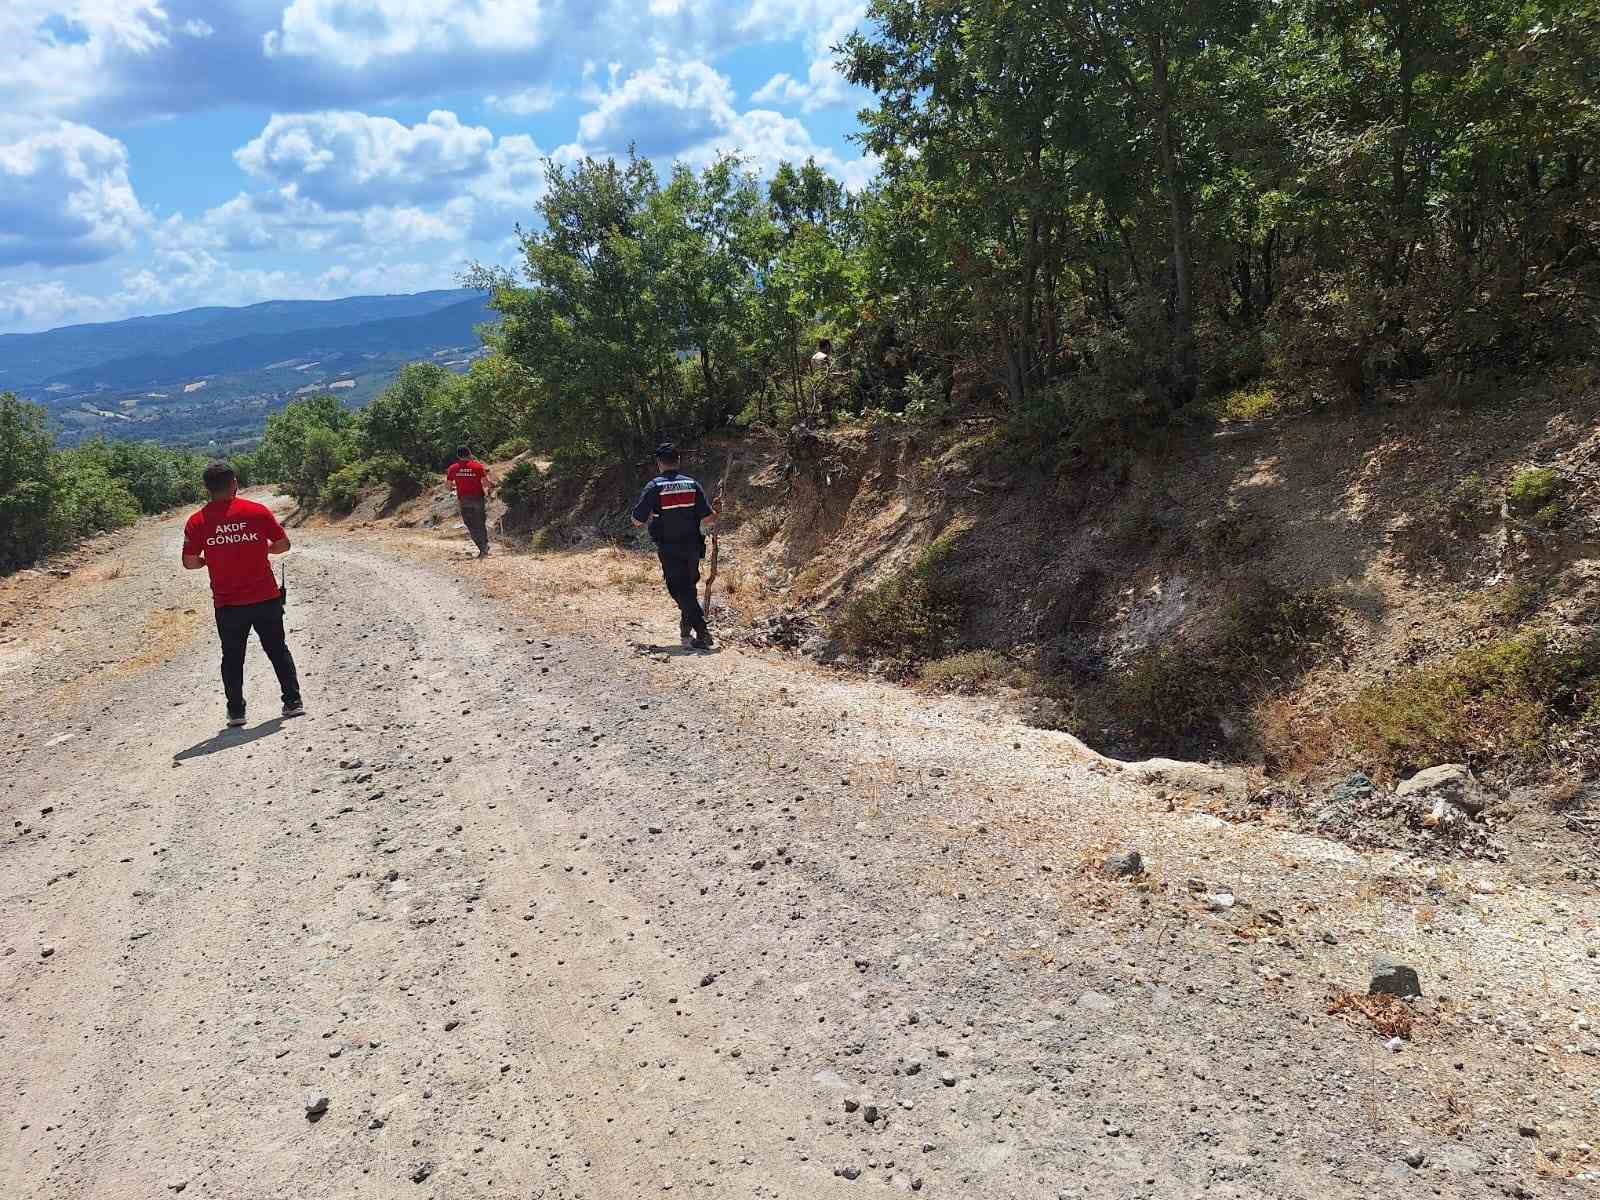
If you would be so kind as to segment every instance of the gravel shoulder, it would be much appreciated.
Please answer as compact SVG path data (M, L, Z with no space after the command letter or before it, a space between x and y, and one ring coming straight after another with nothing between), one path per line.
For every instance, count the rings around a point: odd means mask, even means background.
M313 528L293 532L290 630L313 715L281 723L264 657L249 658L250 727L224 736L204 580L176 569L177 518L148 523L64 577L0 582L0 761L5 767L0 892L0 1185L27 1197L531 1196L570 1200L676 1193L779 1198L919 1192L946 1197L1339 1197L1402 1184L1444 1196L1579 1195L1600 1163L1600 990L1600 902L1538 891L1483 863L1449 870L1212 817L1230 777L1184 764L1112 764L1064 735L1025 728L979 700L931 698L737 649L693 657L662 649L676 622L638 561L563 590L560 564L519 555L472 563L441 535ZM1427 994L1399 1051L1363 1020L1327 1012L1344 991L1363 993L1377 953L1415 965ZM1107 853L1134 846L1148 870L1117 882L1093 869Z

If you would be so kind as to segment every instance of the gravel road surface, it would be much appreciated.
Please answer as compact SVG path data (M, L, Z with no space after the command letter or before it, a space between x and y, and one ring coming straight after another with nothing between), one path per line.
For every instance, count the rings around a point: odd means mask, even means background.
M1305 837L1225 823L1205 811L1222 777L1179 766L1123 769L1061 735L1023 728L976 701L930 698L731 649L697 657L650 645L676 631L667 602L638 630L637 601L617 602L612 629L584 630L515 590L515 559L470 563L336 530L294 531L289 625L311 715L285 723L260 649L247 662L251 724L225 732L204 574L177 569L179 517L148 522L59 578L35 574L0 584L0 805L0 1193L37 1200L173 1196L619 1199L661 1194L785 1198L919 1194L972 1199L1580 1195L1600 1168L1597 944L1600 910L1593 896L1532 894ZM1402 1046L1328 1007L1344 990L1364 994L1378 952L1417 966L1427 995ZM1119 881L1096 870L1103 856L1136 846L1146 873Z

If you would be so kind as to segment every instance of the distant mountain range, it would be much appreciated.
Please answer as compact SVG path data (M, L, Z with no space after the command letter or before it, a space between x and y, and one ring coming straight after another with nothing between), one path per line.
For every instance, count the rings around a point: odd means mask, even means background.
M329 390L358 405L376 393L408 362L427 359L461 370L483 351L475 327L498 319L480 292L458 289L392 296L364 296L328 301L274 301L241 308L206 308L116 322L66 327L35 334L0 335L0 391L12 391L47 406L67 443L96 435L153 439L180 444L226 443L258 435L266 415L298 396Z

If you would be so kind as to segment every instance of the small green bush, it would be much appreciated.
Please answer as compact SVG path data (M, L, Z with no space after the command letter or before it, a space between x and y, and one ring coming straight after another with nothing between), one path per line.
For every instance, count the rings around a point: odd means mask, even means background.
M397 454L384 453L375 456L366 462L366 479L375 482L380 482L389 488L392 494L414 494L426 483L431 473L424 467Z
M1280 414L1287 406L1287 399L1271 383L1256 382L1246 386L1237 388L1217 396L1207 403L1207 408L1220 420L1226 422L1243 422L1256 420Z
M951 539L941 539L926 549L909 569L878 584L850 601L833 623L833 635L856 655L910 661L934 656L952 649L964 615L965 599L959 586L949 577L948 562L952 548Z
M954 408L951 398L947 396L943 382L936 374L931 376L911 371L904 380L904 412L906 417L915 420L938 420L949 416Z
M123 527L136 521L142 515L139 503L123 482L115 478L98 462L66 452L60 455L61 467L58 478L53 520L58 532L56 540L58 545L66 545L77 539Z
M500 498L510 509L525 510L530 506L542 482L542 476L532 462L525 460L515 464L507 471L498 488Z
M606 458L605 451L597 444L590 442L582 442L557 447L551 456L550 475L567 478L585 476Z
M1593 727L1600 712L1600 633L1592 632L1564 644L1536 631L1467 650L1443 663L1409 671L1395 679L1369 688L1335 712L1335 721L1352 752L1374 768L1397 776L1438 762L1495 759L1534 761L1577 725Z
M318 425L308 428L304 441L304 450L294 477L289 482L295 497L303 503L319 499L324 485L331 476L350 462L349 448L345 438L339 433L327 427Z
M1558 501L1562 482L1561 477L1554 471L1548 468L1531 468L1518 473L1507 488L1507 499L1514 510L1521 513L1538 513L1552 506Z
M511 438L496 446L492 452L491 457L494 461L503 461L518 457L529 452L531 444L528 438L519 435Z
M353 463L339 469L329 476L322 486L319 497L321 504L334 512L347 513L353 509L359 501L361 491L367 482L366 463Z

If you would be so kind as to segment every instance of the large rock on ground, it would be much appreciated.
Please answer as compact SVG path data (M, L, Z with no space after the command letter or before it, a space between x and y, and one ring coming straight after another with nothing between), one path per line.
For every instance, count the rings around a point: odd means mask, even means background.
M1411 966L1397 963L1387 957L1379 956L1374 961L1369 987L1369 995L1387 994L1403 999L1422 996L1422 991L1417 971Z
M1396 796L1430 804L1441 800L1473 816L1480 814L1487 806L1490 798L1489 793L1475 778L1467 766L1460 764L1443 764L1418 772L1396 787Z
M1141 853L1136 849L1131 849L1124 852L1107 857L1102 864L1102 873L1114 878L1132 878L1142 875L1145 871L1145 865Z

